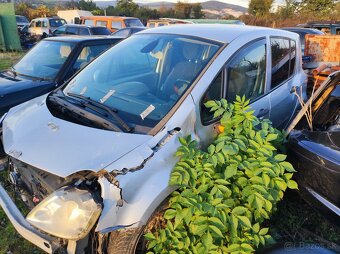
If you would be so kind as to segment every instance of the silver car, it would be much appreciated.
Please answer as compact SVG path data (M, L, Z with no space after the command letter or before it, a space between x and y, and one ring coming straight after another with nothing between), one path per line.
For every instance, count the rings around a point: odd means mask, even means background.
M179 145L178 136L192 135L204 147L212 139L214 126L217 122L203 104L208 100L225 98L231 103L237 95L244 95L249 98L257 116L271 119L275 126L283 128L289 123L298 107L297 99L293 92L300 87L305 97L306 77L301 68L301 50L298 35L287 31L256 27L231 25L183 25L157 28L143 31L118 44L92 62L58 90L27 102L11 109L2 120L3 130L3 148L8 157L8 171L12 183L30 209L29 213L25 219L10 199L4 188L0 186L0 203L8 217L22 236L47 252L53 252L59 248L67 248L68 254L83 250L90 241L99 253L105 248L110 253L135 253L143 229L159 206L175 189L168 185L170 172L177 160L174 154Z

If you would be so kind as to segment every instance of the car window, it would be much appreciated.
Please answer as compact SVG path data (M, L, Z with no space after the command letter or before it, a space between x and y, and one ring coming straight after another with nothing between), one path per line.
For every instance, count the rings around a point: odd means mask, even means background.
M93 36L94 35L109 35L111 34L110 30L109 30L105 27L94 27L92 28L91 28Z
M110 44L106 44L102 45L95 45L87 46L83 48L73 66L73 68L74 72L82 68L89 62L95 58L101 53L106 50L112 45Z
M42 27L47 28L48 26L47 21L42 21Z
M40 21L36 21L36 23L35 27L41 27L42 26L42 22L39 20Z
M66 30L66 34L71 35L77 35L78 33L78 28L76 27L67 27Z
M88 28L80 27L79 30L79 35L90 35L89 29Z
M64 19L49 19L50 27L55 27L55 28L63 25L67 23L66 22Z
M148 27L150 28L154 28L155 27L155 23L149 23Z
M35 27L35 21L32 21L30 25L28 26L31 28Z
M340 35L340 28L336 28L336 35Z
M125 19L124 22L126 27L142 27L144 26L139 19Z
M119 36L125 37L129 36L130 30L128 29L122 29L114 33L114 35Z
M204 95L201 101L200 107L202 123L205 124L209 124L213 119L213 114L209 109L205 108L207 107L203 104L210 100L219 100L222 98L223 94L223 72L222 70L210 85L208 89Z
M56 35L65 34L66 32L66 28L67 27L63 26L58 28L52 33Z
M96 25L96 26L100 26L107 27L107 21L105 21L97 20Z
M296 52L296 44L291 40L284 38L271 38L271 55L272 67L271 88L275 88L277 86L281 84L289 78L292 74L295 67L296 57L295 58Z
M216 54L221 45L220 43L179 35L157 34L139 34L119 43L88 65L72 79L64 90L64 94L73 93L81 94L118 110L119 116L133 126L139 125L139 131L145 133L161 121L191 86L207 64Z
M111 24L111 28L114 29L121 29L122 28L122 24L121 21L112 21Z
M87 25L92 25L90 26L94 25L94 20L85 20L84 24Z
M236 95L244 96L248 99L252 100L264 94L265 87L266 71L266 45L263 39L256 42L240 51L227 66L227 93L226 97L227 101L233 102L236 98Z

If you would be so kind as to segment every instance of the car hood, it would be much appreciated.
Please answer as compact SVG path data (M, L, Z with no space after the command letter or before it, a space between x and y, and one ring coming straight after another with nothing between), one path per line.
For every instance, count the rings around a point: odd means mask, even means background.
M37 83L41 84L41 82L48 83L50 83L50 81L38 81L40 80L35 81L31 79L27 79L19 77L13 77L9 75L5 72L1 72L3 73L0 73L0 97L17 91L32 87L35 83Z
M152 139L150 135L130 134L97 129L80 125L54 117L49 111L45 103L47 94L20 105L10 110L3 123L3 141L5 152L9 155L18 159L28 164L61 177L65 177L82 170L89 170L97 172L136 148L141 145Z

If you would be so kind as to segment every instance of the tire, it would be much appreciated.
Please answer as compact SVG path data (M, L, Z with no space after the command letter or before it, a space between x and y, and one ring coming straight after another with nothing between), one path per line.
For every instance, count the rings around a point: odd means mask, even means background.
M147 252L146 241L143 236L144 234L149 232L153 232L160 228L165 227L166 223L165 219L163 217L165 211L168 206L168 199L166 199L156 210L150 218L146 225L138 228L130 228L119 230L114 231L110 234L108 243L107 248L107 254L143 254Z

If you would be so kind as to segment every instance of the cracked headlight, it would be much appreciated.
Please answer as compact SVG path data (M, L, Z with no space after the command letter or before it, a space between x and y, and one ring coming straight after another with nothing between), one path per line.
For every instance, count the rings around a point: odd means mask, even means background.
M97 220L102 210L101 204L95 201L92 195L88 190L84 190L73 187L63 187L50 195L35 207L27 216L27 221L39 229L52 235L62 238L72 240L78 240L83 238L90 232Z

